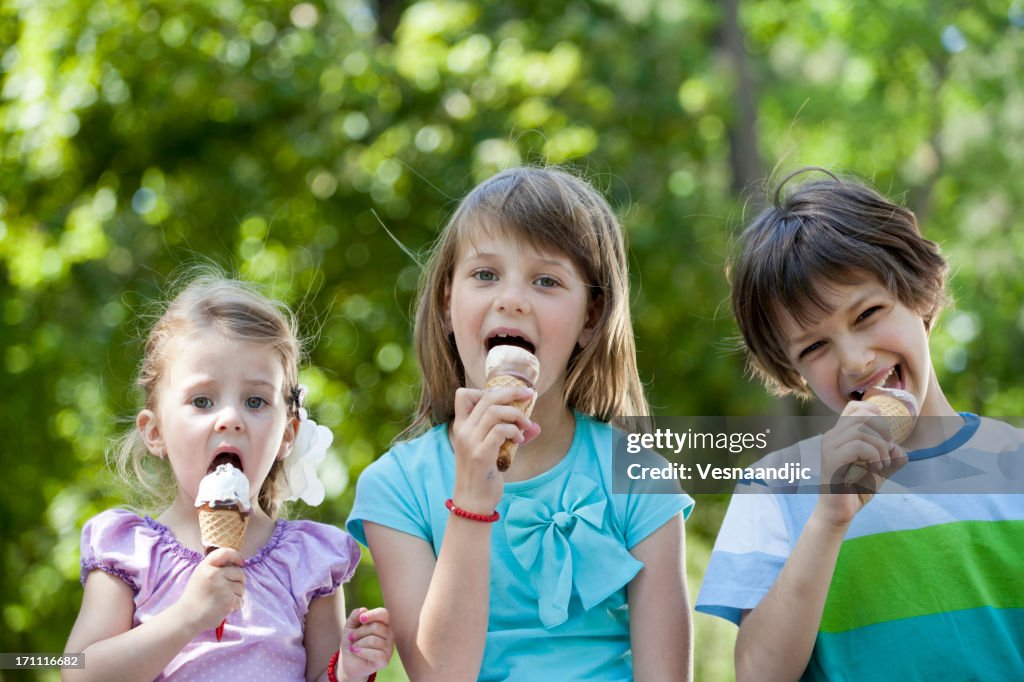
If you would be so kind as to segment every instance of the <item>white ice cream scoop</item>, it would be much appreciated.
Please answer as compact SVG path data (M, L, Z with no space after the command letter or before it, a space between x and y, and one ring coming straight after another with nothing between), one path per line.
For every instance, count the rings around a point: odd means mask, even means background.
M204 476L200 483L195 505L201 508L204 504L213 508L226 507L238 504L238 511L248 512L251 508L249 497L249 481L240 470L231 464L219 464L214 471Z
M491 349L486 356L485 365L486 380L499 376L513 376L522 379L532 387L536 384L539 377L539 361L535 355L520 347L511 345L498 345Z

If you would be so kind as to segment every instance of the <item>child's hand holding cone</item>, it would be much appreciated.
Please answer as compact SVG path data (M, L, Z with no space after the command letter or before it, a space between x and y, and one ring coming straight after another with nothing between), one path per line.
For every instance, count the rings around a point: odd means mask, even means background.
M881 488L889 478L904 466L909 459L901 444L914 430L918 413L917 400L904 389L872 387L857 399L848 402L834 427L823 434L821 441L821 480L823 492L832 493L819 496L818 505L829 522L837 526L847 525Z
M197 633L216 628L223 622L227 615L241 607L245 591L245 577L241 567L243 559L241 554L231 549L218 549L209 553L195 569L186 586L181 598L173 607L180 610L180 620L190 626Z
M208 557L222 550L230 550L231 554L219 553L221 557L232 557L230 563L235 563L241 573L242 559L240 553L251 512L248 480L240 470L231 464L225 463L219 465L202 479L195 504L199 509L198 513L202 543ZM221 641L226 620L226 616L215 628L216 640ZM212 564L224 566L224 562ZM237 610L236 606L229 611Z

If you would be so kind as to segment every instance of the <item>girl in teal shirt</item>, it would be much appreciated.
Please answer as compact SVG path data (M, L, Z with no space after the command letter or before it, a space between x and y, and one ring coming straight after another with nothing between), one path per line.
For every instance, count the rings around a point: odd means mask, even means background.
M415 341L423 377L419 410L411 431L421 435L399 443L361 475L348 528L373 554L402 662L413 680L569 680L689 680L691 626L685 576L683 521L693 504L686 494L612 494L612 425L630 428L626 415L646 415L648 408L636 367L622 228L607 203L588 183L559 170L522 168L502 172L478 186L465 198L446 227L424 274L415 325ZM501 343L524 347L539 359L540 375L533 388L484 389L486 353ZM521 446L504 474L495 466L500 447L508 439ZM532 397L536 400L531 419L512 404Z

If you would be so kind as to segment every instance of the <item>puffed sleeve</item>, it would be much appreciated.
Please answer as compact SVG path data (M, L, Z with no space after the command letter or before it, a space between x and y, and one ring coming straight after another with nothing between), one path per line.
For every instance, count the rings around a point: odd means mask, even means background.
M129 511L118 509L103 511L87 521L82 531L80 547L81 555L81 580L83 585L91 571L101 570L122 580L132 589L135 595L145 591L148 585L151 559L159 539L159 533L147 525L144 519Z
M306 608L313 599L331 594L343 583L347 582L352 578L361 556L359 546L351 535L334 526L308 521L290 521L274 554L276 564L286 566L290 574L290 582L295 600Z

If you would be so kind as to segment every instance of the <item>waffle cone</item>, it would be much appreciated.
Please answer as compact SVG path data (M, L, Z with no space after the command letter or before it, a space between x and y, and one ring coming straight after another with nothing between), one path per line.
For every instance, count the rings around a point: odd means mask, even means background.
M204 507L199 510L199 519L202 543L208 552L218 548L230 548L237 551L241 550L250 514L231 508L216 509Z
M498 375L488 379L485 384L485 389L492 389L512 387L531 387L528 382L518 377L509 375ZM500 472L508 471L519 445L512 440L507 440L501 445L497 461L497 467ZM536 397L535 395L526 400L516 401L510 404L522 412L528 419L532 412Z
M898 444L902 444L911 434L915 426L915 419L905 404L892 397L884 395L873 395L865 399L865 401L877 406L890 429L894 440Z

